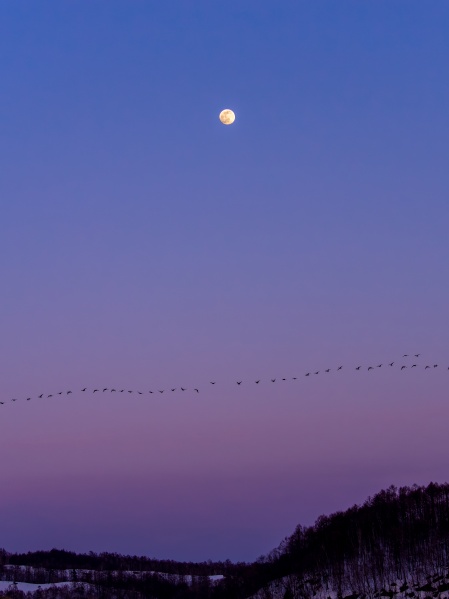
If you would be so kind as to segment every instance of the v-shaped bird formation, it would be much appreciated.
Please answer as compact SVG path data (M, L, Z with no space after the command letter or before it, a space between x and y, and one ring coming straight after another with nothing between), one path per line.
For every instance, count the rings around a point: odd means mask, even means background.
M388 362L371 365L359 365L344 368L358 373L363 370L372 371L383 368L397 368L399 372L409 369L420 368L425 371L435 369L439 367L446 368L449 372L449 366L445 367L438 364L418 364L418 360L422 354L419 353L415 354L405 354L401 357L403 362L406 357L412 360L405 360L407 363L402 363L396 360ZM112 387L106 387L101 386L93 388L84 387L78 390L81 393L124 393L142 395L150 395L156 393L163 394L166 392L170 394L174 392L191 392L195 394L200 393L200 387L170 387L167 389L161 389L157 388L148 390L124 389ZM297 381L304 377L335 373L343 370L344 366L340 365L333 368L325 368L317 371L311 370L300 375L280 378L274 377L260 378L256 380L235 380L236 387L246 386L263 383L272 384L278 384L284 381ZM24 398L21 400L29 401L36 399L50 398L60 396L66 396L73 394L74 390L64 390L51 393L42 393ZM6 401L15 402L20 398L15 397L0 401L0 405L5 405ZM211 380L207 383L213 386L219 385L219 381ZM206 388L202 386L202 391Z

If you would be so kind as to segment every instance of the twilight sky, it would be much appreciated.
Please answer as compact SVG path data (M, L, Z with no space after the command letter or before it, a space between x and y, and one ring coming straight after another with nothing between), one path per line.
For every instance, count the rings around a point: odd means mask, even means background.
M56 547L79 551L113 551L182 560L226 559L251 560L275 547L298 523L311 524L318 515L349 507L386 486L449 481L448 401L449 365L449 3L445 0L344 0L296 0L55 1L3 0L0 4L0 399L0 546L17 551ZM226 106L237 112L234 126L221 126L217 115ZM80 393L84 386L131 389L134 393ZM400 370L403 354L421 352L417 368ZM36 398L71 389L73 395ZM382 363L384 367L367 372L367 365Z

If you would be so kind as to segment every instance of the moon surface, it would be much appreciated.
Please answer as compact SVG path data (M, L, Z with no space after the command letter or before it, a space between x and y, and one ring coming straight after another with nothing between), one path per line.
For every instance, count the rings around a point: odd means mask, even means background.
M222 123L226 125L231 125L235 120L235 113L230 109L225 109L220 112L219 118Z

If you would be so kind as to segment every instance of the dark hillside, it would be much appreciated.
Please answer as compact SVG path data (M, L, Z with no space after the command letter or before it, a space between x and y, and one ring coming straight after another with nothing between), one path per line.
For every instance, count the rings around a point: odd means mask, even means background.
M394 580L407 581L411 584L418 585L429 576L447 574L449 563L449 484L431 484L426 487L413 486L398 489L393 486L371 497L361 506L354 506L346 511L319 517L313 526L306 528L300 526L267 559L276 578L293 574L297 580L315 580L317 586L324 585L335 590L337 596L341 596L349 590L370 596L383 589Z
M432 483L426 487L405 487L398 489L391 487L370 498L361 506L354 506L346 511L319 518L313 527L305 528L298 526L294 533L285 543L282 551L284 560L290 571L300 574L326 571L338 589L349 577L359 589L381 588L392 579L403 579L411 573L417 578L446 570L448 565L449 531L449 484L439 485Z

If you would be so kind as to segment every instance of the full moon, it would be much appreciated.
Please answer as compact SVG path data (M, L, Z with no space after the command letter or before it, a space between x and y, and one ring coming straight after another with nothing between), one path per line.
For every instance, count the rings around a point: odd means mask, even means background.
M219 118L222 123L226 125L231 125L235 120L235 114L232 110L228 109L225 109L220 112Z

